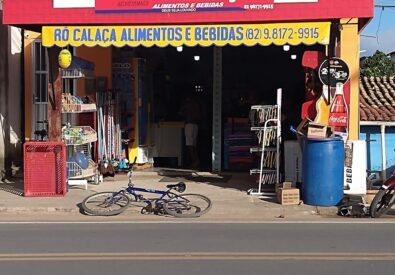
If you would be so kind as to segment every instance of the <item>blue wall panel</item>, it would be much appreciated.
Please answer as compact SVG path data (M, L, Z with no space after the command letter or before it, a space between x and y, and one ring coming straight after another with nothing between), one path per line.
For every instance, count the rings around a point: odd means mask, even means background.
M375 170L382 171L382 165L381 160L382 156L381 149L381 133L380 126L360 126L360 139L367 141L367 169L371 170ZM395 168L395 151L394 153L395 145L395 127L386 127L386 133L385 137L386 149L385 147L386 155L386 167L387 165L386 173L388 177L394 170Z

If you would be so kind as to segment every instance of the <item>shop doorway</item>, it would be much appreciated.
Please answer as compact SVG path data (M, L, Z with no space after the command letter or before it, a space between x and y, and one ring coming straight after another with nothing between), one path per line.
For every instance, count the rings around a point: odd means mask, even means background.
M246 133L250 133L249 111L252 104L276 104L276 88L283 88L283 128L282 135L283 141L296 138L293 133L289 130L290 126L296 127L300 121L302 104L305 98L305 72L301 62L303 54L306 50L325 52L325 47L320 45L308 46L304 45L294 46L279 46L274 45L265 47L259 46L250 47L244 46L233 47L229 46L222 47L222 144L226 143L224 132L227 124L233 118L244 119ZM210 171L212 162L213 114L213 47L197 47L171 47L161 48L157 47L119 48L113 48L113 61L118 62L123 59L140 58L146 60L147 84L145 85L146 91L151 96L152 112L151 122L155 125L167 122L184 122L183 109L185 98L190 94L194 94L199 103L202 119L199 125L199 133L197 143L200 163L198 169ZM182 136L179 140L169 140L162 136L159 144L157 139L155 145L170 148L174 151L181 152L181 156L176 154L172 157L168 154L164 156L158 155L155 160L155 166L162 167L188 167L187 153L181 127L180 132ZM226 156L222 155L222 166L224 171L238 171L247 172L254 164L252 159L248 162L243 161L243 156L250 152L240 152L239 161L231 162ZM176 155L182 157L181 161L177 160ZM223 147L222 153L227 154ZM116 79L112 84L116 86Z
M150 113L147 119L151 125L145 130L150 131L149 135L154 146L152 153L154 157L154 163L156 167L189 168L191 164L184 133L184 123L187 115L186 100L192 95L198 105L199 127L196 143L199 162L194 168L211 171L212 115L212 102L213 94L212 90L213 76L212 64L213 60L212 55L213 47L168 47L164 48L154 47L149 48L138 47L136 48L113 48L113 64L133 64L133 60L138 59L139 66L145 75L141 80L133 80L141 82L138 86L143 86L144 99L150 106ZM130 94L128 100L122 96L122 100L132 102L132 90L128 90L122 82L132 83L132 80L126 80L123 73L119 74L120 70L113 67L113 88L119 90L124 90L123 95ZM134 128L126 126L132 122L125 122L124 126L129 129ZM131 88L135 89L134 93L138 93L138 87ZM132 77L136 77L134 72Z

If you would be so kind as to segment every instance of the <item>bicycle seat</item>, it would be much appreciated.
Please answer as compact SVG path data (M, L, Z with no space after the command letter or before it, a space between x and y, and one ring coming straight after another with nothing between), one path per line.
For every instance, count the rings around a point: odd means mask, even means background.
M167 188L176 190L176 191L181 193L185 191L186 190L186 186L184 182L179 182L179 183L172 185L168 185L166 186Z

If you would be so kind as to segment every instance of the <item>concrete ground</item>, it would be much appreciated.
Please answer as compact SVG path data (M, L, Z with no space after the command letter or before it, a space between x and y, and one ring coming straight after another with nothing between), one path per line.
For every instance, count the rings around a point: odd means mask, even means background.
M292 220L319 220L325 218L345 219L336 215L337 207L318 207L301 204L285 206L278 203L275 197L260 197L247 195L247 190L258 187L254 179L246 174L227 174L220 176L206 172L186 173L181 177L177 177L175 172L167 170L166 173L150 171L136 171L133 175L133 181L137 187L143 187L159 189L165 189L165 185L185 181L187 188L185 193L197 193L205 195L212 200L213 206L209 213L195 220L204 221L241 221ZM104 191L115 191L127 186L127 174L119 174L112 178L105 178L103 182L98 185L88 185L88 190L78 187L70 188L65 197L24 197L17 193L18 189L7 187L11 185L0 184L0 221L20 220L29 221L63 220L94 221L158 221L181 220L176 218L152 215L144 215L140 213L141 207L134 205L120 215L111 217L99 217L89 216L82 213L79 206L83 199L92 193Z

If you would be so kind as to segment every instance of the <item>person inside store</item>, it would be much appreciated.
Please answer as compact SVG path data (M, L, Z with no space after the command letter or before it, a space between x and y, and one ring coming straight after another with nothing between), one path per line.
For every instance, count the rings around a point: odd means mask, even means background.
M191 92L186 96L182 112L184 116L185 124L184 133L185 131L185 140L187 159L187 167L191 169L195 169L199 167L200 163L197 145L197 141L198 135L199 125L202 121L202 115L200 106L199 102L195 93Z

